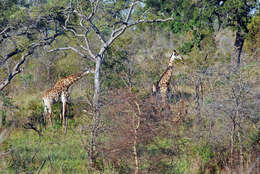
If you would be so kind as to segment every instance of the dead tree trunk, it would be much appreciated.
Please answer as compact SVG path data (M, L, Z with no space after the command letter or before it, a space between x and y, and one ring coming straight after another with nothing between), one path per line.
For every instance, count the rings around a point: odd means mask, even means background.
M133 153L135 161L135 174L138 174L139 168L139 164L137 150L137 138L138 140L137 132L140 126L140 115L141 113L139 105L136 101L135 104L136 104L138 111L138 115L134 113L133 116L132 125L133 123L134 135L133 151Z
M231 141L230 144L230 164L231 174L233 174L233 170L234 162L233 157L234 159L234 143L235 129L235 123L234 121L232 126L230 140Z
M200 91L201 79L198 79L195 83L195 106L196 114L198 118L198 123L200 123L201 119L201 112L200 108L201 110L200 101Z
M239 145L239 160L240 168L239 166L240 170L240 173L243 174L243 169L244 171L243 166L243 153L242 142L241 138L240 131L238 131L238 136L237 134L238 138L239 143L238 141Z

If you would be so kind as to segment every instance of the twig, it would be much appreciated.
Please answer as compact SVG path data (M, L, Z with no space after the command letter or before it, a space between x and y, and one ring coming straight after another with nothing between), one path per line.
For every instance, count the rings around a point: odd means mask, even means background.
M41 165L38 169L36 173L37 174L39 174L44 166L46 162L46 160L44 160Z
M7 32L12 28L14 27L7 26L4 30L0 32L0 35L5 34L3 33Z
M9 150L5 152L0 152L0 159L1 159L8 155L13 151L11 150Z
M71 50L75 52L81 56L81 57L86 58L92 61L96 61L91 57L90 57L83 53L79 50L73 47L69 46L67 47L57 48L49 50L48 52L50 53L51 52L63 50Z
M161 19L147 20L139 20L133 23L127 25L127 28L131 27L138 24L145 23L156 23L165 22L172 21L175 19L173 18L168 18L166 19Z
M92 18L95 14L97 10L100 0L96 0L96 4L94 6L94 2L91 2L92 11L88 18L88 20L91 20Z
M260 163L258 163L260 157L257 157L257 158L253 164L252 164L248 170L247 174L250 174L256 166L256 165Z

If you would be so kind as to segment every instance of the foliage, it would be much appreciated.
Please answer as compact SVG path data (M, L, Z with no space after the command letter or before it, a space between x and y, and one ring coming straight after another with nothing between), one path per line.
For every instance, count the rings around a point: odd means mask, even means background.
M173 21L167 23L150 25L144 24L129 29L107 49L101 73L101 78L100 121L98 125L92 124L94 111L91 99L93 94L93 75L82 78L69 90L71 97L67 115L69 122L67 134L65 134L60 124L60 103L53 104L54 125L44 123L43 106L41 100L42 93L53 86L60 78L76 73L95 64L71 51L47 53L51 48L65 47L70 45L81 49L84 38L75 37L71 31L61 35L51 44L37 49L24 65L24 69L0 95L1 118L0 139L9 126L12 131L6 135L6 139L0 146L0 173L36 173L45 160L40 173L102 173L113 174L134 173L137 168L136 158L138 162L138 173L161 173L174 174L197 173L225 173L227 169L234 170L243 167L243 173L249 172L246 163L250 167L259 155L259 123L260 119L259 86L259 18L256 1L230 0L223 1L155 0L146 0L139 4L130 21L138 18L145 11L144 19L154 19L158 17L174 17ZM1 80L8 78L8 74L30 45L62 30L65 23L65 10L68 6L69 0L11 1L1 0L0 5L0 31L9 25L17 27L0 36L1 51L0 62L14 47L24 51L12 57L1 66ZM104 37L108 38L111 31L111 23L119 26L121 18L125 16L132 1L127 0L113 1L102 1L94 22L99 28ZM170 83L170 102L165 104L151 94L152 84L158 80L167 67L172 49L176 49L184 56L184 64L174 64L174 69ZM231 46L227 47L221 42L233 43L237 27L242 27L244 31L248 30L244 46L243 62L238 70L233 71L230 67ZM79 7L83 14L89 14L91 1L80 0L71 2L73 8L79 3ZM97 52L100 44L95 32L91 31L88 34L93 52ZM78 26L80 19L75 15L71 15L68 29L83 30ZM99 134L95 146L95 156L90 156L91 138L93 132ZM244 165L238 163L242 155ZM235 160L234 166L230 166L230 160ZM89 163L94 157L95 164ZM22 31L28 31L25 35Z
M259 53L258 49L260 45L260 40L259 27L258 27L260 24L260 12L257 16L253 17L251 22L249 23L247 27L249 31L245 42L245 51L246 51L251 55L256 56L254 57L259 57Z

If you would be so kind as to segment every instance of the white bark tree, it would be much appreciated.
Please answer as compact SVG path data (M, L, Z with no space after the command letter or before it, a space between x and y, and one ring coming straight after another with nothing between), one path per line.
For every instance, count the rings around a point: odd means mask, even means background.
M64 26L63 25L65 33L72 33L74 37L78 39L77 47L69 45L49 50L49 52L57 51L70 50L76 53L83 58L95 64L94 83L93 108L94 114L90 134L91 136L90 141L89 152L88 152L90 159L94 161L94 154L96 154L96 138L98 133L99 125L101 122L100 111L101 73L101 69L105 58L105 53L110 47L127 29L143 23L154 23L172 21L172 18L162 19L146 19L146 10L138 17L134 16L134 12L138 10L138 8L142 8L142 1L134 0L127 1L122 7L118 9L118 1L89 0L85 1L76 1L71 0L64 12L66 15L66 20ZM100 22L103 18L107 18L105 24L100 24ZM96 39L92 40L93 34ZM106 31L103 30L104 26L105 25ZM85 12L89 10L89 13Z

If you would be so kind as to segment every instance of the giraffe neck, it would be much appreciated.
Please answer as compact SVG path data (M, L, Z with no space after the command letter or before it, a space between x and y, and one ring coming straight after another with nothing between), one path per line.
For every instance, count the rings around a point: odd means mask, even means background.
M168 68L172 68L173 64L173 60L170 60L168 66Z
M66 86L68 88L83 77L85 75L87 75L83 72L79 72L81 73L78 73L68 77L68 82Z
M180 59L180 57L177 57L180 55L174 50L170 58L169 62L168 67L170 66L174 66L173 65L175 59Z
M173 64L175 57L176 56L172 55L169 61L168 66L168 67L172 67L173 65Z
M173 67L172 66L168 66L166 70L162 75L160 79L157 84L157 88L160 87L165 84L168 84L171 77L172 71L173 71Z
M74 83L80 79L85 75L83 74L85 73L81 72L73 75L71 75L60 80L54 85L54 89L55 88L62 90L68 90L69 87L74 84Z

